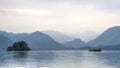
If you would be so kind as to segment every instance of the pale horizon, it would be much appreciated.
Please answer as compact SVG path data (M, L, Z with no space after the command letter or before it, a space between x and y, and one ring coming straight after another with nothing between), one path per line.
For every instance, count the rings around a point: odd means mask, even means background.
M82 0L45 0L0 0L0 30L16 33L29 33L37 31L42 31L51 30L61 32L67 34L76 34L88 31L93 31L99 33L101 33L111 27L118 26L120 25L120 9L119 0L112 0L110 1L104 0L97 1L91 0L92 1Z

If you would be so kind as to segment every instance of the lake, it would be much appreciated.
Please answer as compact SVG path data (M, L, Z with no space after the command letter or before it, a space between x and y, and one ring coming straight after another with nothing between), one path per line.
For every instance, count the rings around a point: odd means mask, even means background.
M32 51L28 52L0 52L0 68L120 68L120 51L109 51L97 52L81 51Z

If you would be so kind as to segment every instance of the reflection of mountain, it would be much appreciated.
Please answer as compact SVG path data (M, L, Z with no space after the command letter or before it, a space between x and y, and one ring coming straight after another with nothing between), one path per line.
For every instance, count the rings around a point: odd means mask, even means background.
M84 42L79 39L75 39L75 40L70 41L64 44L66 47L73 48L79 48L85 46L85 42Z
M1 31L0 34L2 34L6 36L0 40L2 40L6 39L7 36L9 38L13 41L10 42L6 41L5 42L5 46L6 44L5 48L9 47L8 46L8 44L10 44L12 42L21 41L21 40L26 41L33 51L34 50L50 50L63 49L65 48L62 44L58 43L52 39L52 38L47 35L40 32L36 32L29 34L24 33L22 34L14 34Z
M42 52L38 51L39 52L35 51L36 52L30 52L27 54L31 57L27 59L34 59L32 60L40 62L42 60L47 60L48 61L53 59L54 57L54 52L48 51L40 51Z
M58 42L63 44L74 39L75 38L68 35L55 31L44 31L42 32L48 35Z
M45 51L41 52L43 51L39 52L40 51L31 52L33 51L29 52L24 51L20 52L12 52L13 56L13 58L17 59L15 60L19 59L33 59L33 61L37 61L40 62L40 60L52 60L54 55L53 54L55 53L51 52L46 52L48 51L44 52ZM30 57L27 57L28 56ZM26 60L26 61L27 61L28 60Z
M73 67L78 68L100 68L98 67L105 68L120 68L120 60L119 62L120 57L118 56L120 56L120 52L116 51L104 52L99 52L95 53L95 52L77 51L64 51L66 52L60 51L31 51L33 52L29 51L31 52L27 52L27 57L23 58L25 57L14 57L14 55L10 52L9 54L5 52L0 59L0 67L3 68L10 68L8 67L14 68L18 68L18 66L22 68L31 68L46 67L50 67L65 68L63 67L70 68L75 68ZM16 55L20 55L22 54L18 54ZM89 67L88 65L89 63Z

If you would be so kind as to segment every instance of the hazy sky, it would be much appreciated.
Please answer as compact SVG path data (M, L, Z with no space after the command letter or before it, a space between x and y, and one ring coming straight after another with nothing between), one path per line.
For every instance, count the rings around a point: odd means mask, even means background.
M0 0L0 30L3 30L11 32L29 32L45 30L53 30L68 33L77 34L75 33L80 33L86 31L92 31L101 32L105 30L110 27L115 26L119 26L120 24L120 0Z

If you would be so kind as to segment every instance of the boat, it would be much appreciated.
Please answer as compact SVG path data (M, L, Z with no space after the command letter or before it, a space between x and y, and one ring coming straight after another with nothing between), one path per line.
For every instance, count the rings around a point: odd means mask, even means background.
M102 51L102 49L96 48L92 49L91 49L88 51L98 52Z

